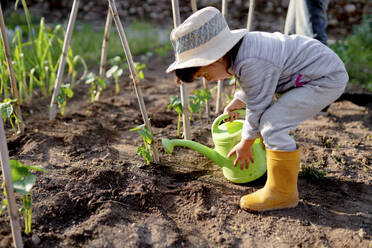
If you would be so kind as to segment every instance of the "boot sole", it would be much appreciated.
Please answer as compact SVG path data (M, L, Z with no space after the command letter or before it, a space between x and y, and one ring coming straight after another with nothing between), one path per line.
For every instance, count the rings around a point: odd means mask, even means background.
M243 208L242 209L248 212L254 213L261 212L277 210L284 209L294 208L298 206L298 200L296 203L284 206L280 206L266 209L262 210L255 210Z

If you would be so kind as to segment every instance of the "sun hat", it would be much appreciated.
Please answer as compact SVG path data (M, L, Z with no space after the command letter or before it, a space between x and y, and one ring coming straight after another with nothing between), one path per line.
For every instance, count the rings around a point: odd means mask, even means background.
M218 9L211 7L206 7L196 12L189 17L180 25L171 31L170 39L174 48L176 61L167 68L166 72L169 73L177 69L192 67L205 66L213 63L225 55L244 35L248 33L247 29L230 30L224 18Z

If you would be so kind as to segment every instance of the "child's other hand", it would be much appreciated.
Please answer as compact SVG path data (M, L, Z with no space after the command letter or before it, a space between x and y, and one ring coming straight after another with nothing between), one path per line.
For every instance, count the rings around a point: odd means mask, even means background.
M244 164L247 170L249 167L250 161L254 164L254 160L252 150L252 144L253 144L255 140L248 140L242 139L230 152L227 156L229 158L234 154L236 154L236 158L234 162L234 166L235 168L240 160L240 166L241 170L244 170Z
M246 106L245 103L240 100L236 98L235 98L225 107L224 112L225 114L229 115L229 119L225 119L224 121L230 121L230 122L235 120L240 117L239 113L233 113L232 111L241 109L245 107Z

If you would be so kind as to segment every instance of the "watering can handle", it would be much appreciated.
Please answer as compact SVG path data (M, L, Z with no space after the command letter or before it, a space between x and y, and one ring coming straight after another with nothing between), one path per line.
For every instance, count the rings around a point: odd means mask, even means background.
M214 121L212 125L212 133L215 133L219 127L219 126L223 120L227 118L228 116L229 118L228 114L221 114L221 115L217 117ZM241 109L239 110L235 110L231 112L235 113L239 113L241 116L245 116L246 112L245 110Z

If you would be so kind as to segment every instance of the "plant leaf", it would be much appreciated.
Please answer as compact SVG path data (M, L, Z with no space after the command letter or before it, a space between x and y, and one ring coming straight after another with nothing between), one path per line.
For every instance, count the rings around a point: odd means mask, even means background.
M106 77L108 78L111 78L118 69L119 67L116 65L112 66L106 73Z
M6 103L1 103L0 106L1 115L4 120L8 119L12 114L13 112L13 106L8 102L4 102Z
M11 173L13 182L15 182L25 177L30 174L29 169L25 165L20 162L16 160L10 160Z
M32 174L30 174L25 177L13 183L14 189L14 191L20 193L24 195L30 193L31 190L34 185L36 180L36 176Z

